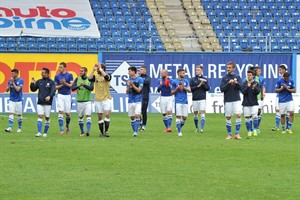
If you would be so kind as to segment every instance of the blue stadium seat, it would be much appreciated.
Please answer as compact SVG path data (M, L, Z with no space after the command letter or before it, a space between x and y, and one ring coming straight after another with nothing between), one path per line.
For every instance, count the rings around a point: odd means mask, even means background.
M24 44L22 43L18 45L17 48L18 51L27 51L27 44Z
M97 46L93 44L88 44L88 49L87 47L88 51L95 52L97 51Z
M103 44L97 44L97 49L100 51L106 51L107 50L105 45Z
M86 40L86 44L89 45L94 45L95 43L94 38L87 38Z
M48 46L56 43L56 39L52 37L49 37L45 38L45 43L49 45Z
M237 45L236 44L233 48L234 52L241 52L242 50L241 46Z
M261 52L262 50L260 46L257 45L252 48L253 50L253 52Z
M86 44L86 42L85 38L75 38L76 44L79 45Z
M36 37L36 42L38 45L43 44L45 44L46 39L43 37L38 37L37 39Z
M66 52L67 50L67 45L65 44L59 44L58 47L58 51L62 52Z
M295 46L292 46L292 52L295 53L299 53L299 48L296 44Z
M9 50L7 51L16 51L17 49L17 45L14 43L10 43L12 44L6 44L8 45L7 49Z
M31 51L37 51L37 47L36 44L29 44L28 46L28 50Z
M38 44L38 49L39 51L43 51L44 52L48 50L46 45L44 44L40 44L42 43Z
M16 41L14 37L7 37L6 39L6 43L9 45L17 43L16 42ZM8 46L8 48L9 48L9 47Z
M0 51L7 51L7 44L5 43L0 43Z
M290 52L290 47L287 45L281 47L283 53L287 53Z
M74 38L68 37L70 38L66 38L66 44L69 46L73 44L76 44L76 39Z
M58 51L57 45L55 44L51 44L49 45L48 43L48 49L50 52L54 52Z
M85 44L79 44L78 47L78 51L83 52L89 51L88 50L88 46Z
M56 44L59 45L65 44L65 38L58 37L60 38L56 38Z
M108 52L109 51L116 51L117 50L115 45L113 44L109 45L107 47Z
M68 50L72 52L76 52L78 50L77 45L78 44L73 43L75 44L68 44Z

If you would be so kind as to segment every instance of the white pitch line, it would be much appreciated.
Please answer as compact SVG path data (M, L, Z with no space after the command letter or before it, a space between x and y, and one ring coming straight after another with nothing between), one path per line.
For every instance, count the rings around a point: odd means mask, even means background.
M0 113L0 117L4 117L8 118L9 115L8 114L6 115L1 115ZM25 117L23 117L23 119L28 119Z

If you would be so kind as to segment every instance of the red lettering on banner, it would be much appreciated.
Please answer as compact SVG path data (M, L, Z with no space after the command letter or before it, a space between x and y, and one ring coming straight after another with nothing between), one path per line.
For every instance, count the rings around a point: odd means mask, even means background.
M59 9L54 9L50 12L52 16L62 18L68 18L75 17L76 15L76 14L73 10L61 8L57 8ZM65 15L62 15L61 12L66 13Z
M59 63L56 62L38 62L36 65L35 71L42 71L42 68L48 68L50 72L49 75L50 78L51 76L51 72L53 71L55 72L57 68L57 64ZM37 78L39 79L42 77Z
M11 76L11 70L14 68L18 69L20 73L20 77L24 80L23 92L26 93L30 92L30 85L31 81L30 72L38 71L42 71L42 68L46 67L47 68L48 68L50 72L49 76L52 77L51 74L52 73L58 74L58 67L59 63L57 62L15 62L14 66L11 66L11 67L4 63L0 62L0 70L4 75L4 81L0 83L0 93L2 93L6 91L7 83L9 80ZM80 70L81 66L79 64L72 62L67 62L67 68L69 73L75 73L78 77L80 74ZM37 80L41 78L41 75L37 76L39 77L34 77L36 81Z
M0 62L0 67L1 71L4 75L4 80L1 84L0 82L0 93L2 93L6 91L7 85L8 82L11 76L11 68L7 65L4 63Z
M14 68L18 69L20 72L20 76L24 81L24 85L22 91L26 93L27 92L29 92L29 88L31 79L31 77L29 77L29 73L30 71L34 71L35 63L36 62L16 62Z
M51 18L53 15L53 17L64 18L71 18L76 16L76 12L73 10L65 8L58 8L51 10L48 9L44 6L38 6L35 8L28 8L29 13L27 14L22 13L21 9L19 8L11 8L11 9L4 7L0 7L0 11L4 11L5 14L0 14L0 17L10 17L17 16L25 18L33 18L38 16L40 17ZM50 10L50 14L49 12Z
M44 6L37 6L38 11L39 9L40 17L44 17L51 18L51 17L48 13L49 9L48 9Z
M6 17L12 17L13 15L13 14L12 10L9 9L4 7L0 7L0 10L4 11ZM0 13L0 17L3 17L2 13L1 15Z
M77 74L78 77L80 74L80 70L81 66L79 64L72 62L68 62L67 64L66 62L68 72L73 72ZM74 78L75 80L75 77Z
M38 14L37 9L31 8L29 10L29 14L22 14L20 8L12 8L13 12L14 10L15 16L26 17L34 17L38 16Z

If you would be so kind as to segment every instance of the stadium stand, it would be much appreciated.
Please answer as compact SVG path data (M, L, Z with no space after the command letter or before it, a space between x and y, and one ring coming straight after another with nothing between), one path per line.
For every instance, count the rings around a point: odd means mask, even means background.
M299 30L300 26L299 24L300 0L218 0L214 1L206 0L200 0L207 14L213 28L219 39L224 50L229 51L239 51L243 50L259 52L264 52L268 51L277 52L299 52L300 34ZM236 39L236 46L231 40ZM242 49L238 48L239 45Z
M145 0L114 0L108 1L94 0L90 0L91 6L92 9L101 34L101 39L87 38L52 38L30 37L25 36L19 37L0 37L0 51L26 50L33 51L68 51L73 52L92 51L148 51L151 46L151 51L165 51L165 49L154 24Z
M300 0L178 0L112 0L108 1L94 0L90 0L92 9L101 34L101 38L50 38L21 36L19 37L0 37L0 51L15 51L78 52L117 51L201 51L213 52L228 51L239 52L243 51L266 52L299 52L300 46Z

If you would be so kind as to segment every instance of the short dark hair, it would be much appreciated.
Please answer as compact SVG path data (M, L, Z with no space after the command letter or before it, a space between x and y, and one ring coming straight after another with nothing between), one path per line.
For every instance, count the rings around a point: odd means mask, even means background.
M255 74L256 73L252 70L248 70L247 73L251 73L254 77Z
M234 69L235 67L236 69L236 64L233 62L231 61L226 64L227 65L232 65Z
M68 67L67 66L65 62L61 62L60 64L59 62L59 65L63 65L64 68Z
M252 66L248 69L254 71L255 70L255 66Z
M289 72L285 72L283 75L283 77L288 78L290 77L290 73Z
M200 68L203 69L203 66L201 65L197 65L196 68Z
M127 69L136 73L137 73L137 68L135 66L131 66Z
M139 68L143 68L147 70L147 67L144 65L143 65Z
M12 69L11 72L13 72L17 74L19 74L19 70L17 69Z
M285 65L282 64L278 67L281 69L287 70L287 69Z
M89 70L85 67L81 67L81 69L82 69L86 72Z
M102 62L100 67L104 70L102 71L106 71L106 65L103 63Z
M42 68L42 70L46 72L48 75L50 72L48 68L47 68Z
M177 74L180 74L178 73L186 70L183 69L178 69L177 72Z

